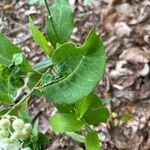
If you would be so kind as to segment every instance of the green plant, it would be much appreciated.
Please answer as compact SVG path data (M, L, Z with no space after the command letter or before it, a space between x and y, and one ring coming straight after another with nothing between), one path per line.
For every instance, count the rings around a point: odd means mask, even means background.
M33 39L40 46L47 56L46 60L42 61L35 65L31 66L19 48L10 41L4 34L0 33L0 102L5 104L8 107L0 111L0 115L2 118L8 115L12 115L22 119L26 122L31 122L27 108L27 101L31 95L45 96L55 104L53 105L57 108L57 112L54 115L50 117L50 124L53 130L52 131L65 133L74 139L86 143L86 150L99 150L100 146L97 132L93 129L91 125L97 125L102 122L106 122L109 116L109 112L102 102L101 99L94 94L94 89L102 78L104 72L106 60L105 50L102 41L96 33L94 27L89 33L85 41L81 47L77 47L76 43L69 42L70 37L73 29L73 19L72 12L67 0L55 0L52 6L48 6L48 1L44 0L47 10L46 23L45 27L46 31L46 38L34 24L30 16L29 21L29 25ZM46 136L38 131L38 121L33 126L33 134L32 139L25 141L25 145L29 146L33 150L38 150L42 144L46 144L48 142ZM17 89L24 85L24 76L29 78L28 86L31 91L18 102L15 100ZM86 132L86 138L74 132L82 130ZM40 137L42 137L43 141L39 141Z

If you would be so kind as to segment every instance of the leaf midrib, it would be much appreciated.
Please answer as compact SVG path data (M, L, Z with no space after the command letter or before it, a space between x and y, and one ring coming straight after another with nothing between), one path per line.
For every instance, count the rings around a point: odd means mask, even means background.
M80 66L85 58L86 55L81 57L83 58L79 61L79 65L77 65L77 68L76 66L72 73L70 73L67 77L63 79L58 82L54 83L51 84L51 83L46 86L51 85L57 85L57 84L62 82L62 83L69 79L72 75L73 76L76 71L79 70ZM87 54L87 53L86 52L86 54Z

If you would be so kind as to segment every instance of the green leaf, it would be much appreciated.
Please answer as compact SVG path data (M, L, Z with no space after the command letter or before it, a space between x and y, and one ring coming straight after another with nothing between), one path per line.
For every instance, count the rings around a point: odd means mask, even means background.
M46 20L46 31L48 39L54 47L56 47L56 43L58 43L62 44L69 41L67 40L69 40L72 33L73 27L73 17L71 8L67 0L54 0L54 2L50 8L51 14L51 16L48 16Z
M16 65L20 65L23 61L23 57L22 53L18 53L13 55L12 63L14 63Z
M75 109L74 104L66 105L60 104L62 105L57 104L56 102L56 104L54 103L55 106L59 112L64 113L74 113L74 107Z
M86 113L83 117L86 123L87 122L88 124L97 125L101 122L105 122L103 123L107 122L107 121L109 117L109 112L107 108L102 104L102 102L99 97L98 97L94 94L93 93L91 97L92 99L92 105L91 103L90 107Z
M38 134L38 141L37 142L39 146L43 145L44 144L48 144L49 142L48 137L42 133L40 131Z
M42 71L47 69L51 67L52 65L52 61L50 59L46 59L46 60L41 61L33 66L33 68L34 70L42 72Z
M33 4L38 3L41 5L42 5L44 4L44 0L29 0L29 4Z
M100 145L98 136L96 132L94 130L93 132L89 132L86 137L86 141L85 146L86 144L86 150L100 150Z
M18 77L14 79L13 77L10 81L13 86L17 88L19 88L23 86L24 84L24 80L22 78Z
M10 41L4 34L0 33L0 64L4 65L5 67L9 67L7 66L11 65L13 57L15 57L15 54L20 53L21 53L21 52L20 48L19 48ZM24 57L23 64L23 68L25 72L31 71L31 67L25 58Z
M11 59L12 61L13 56L15 53L19 53L21 52L19 48L14 45L4 34L0 33L0 64L1 64L7 67L8 66L11 64Z
M88 124L97 125L102 122L106 123L109 117L109 113L108 109L103 107L104 108L94 109L94 108L88 111L85 117L84 118L84 119Z
M72 138L73 140L83 143L85 142L85 137L81 135L74 132L67 132L66 134Z
M11 84L7 81L1 78L0 79L0 103L7 104L11 104L13 101L14 88L12 88Z
M78 119L81 119L89 108L92 103L94 96L93 95L95 94L91 93L90 95L84 98L76 103L76 107L79 114L77 115L79 116Z
M31 32L31 33L34 40L34 41L38 43L38 44L44 51L48 56L51 56L52 52L52 50L48 44L47 40L46 39L42 33L42 32L39 31L39 30L34 24L31 18L32 17L29 17L29 21L30 25L29 24Z
M2 116L6 114L12 107L6 107L8 108L4 108L0 110L0 116ZM17 116L18 114L16 110L12 110L10 114L10 115Z
M39 119L36 119L33 125L33 127L32 134L36 137L38 137L39 129Z
M77 131L83 128L84 126L83 122L82 122L78 120L77 120L76 116L72 114L62 113L56 113L54 116L50 117L50 121L52 128L55 132L70 132Z
M46 59L46 60L41 61L33 66L33 70L36 70L34 71L29 76L28 87L31 89L41 78L42 77L42 73L46 71L46 70L52 66L52 61L50 59ZM42 95L39 90L34 90L36 91L32 94L34 95L41 96Z
M106 59L104 47L101 40L99 38L96 34L94 28L89 34L86 39L82 47L78 48L73 44L72 43L68 43L64 44L57 49L56 50L53 54L52 59L53 64L55 65L59 73L60 71L63 76L58 81L48 84L41 88L42 93L43 92L44 96L47 96L50 100L51 98L54 103L65 104L69 104L74 103L79 100L90 94L102 78L104 72Z
M29 116L28 103L26 101L24 102L20 105L18 105L20 106L16 108L16 110L18 113L18 117L21 118L26 122L31 122L31 117Z

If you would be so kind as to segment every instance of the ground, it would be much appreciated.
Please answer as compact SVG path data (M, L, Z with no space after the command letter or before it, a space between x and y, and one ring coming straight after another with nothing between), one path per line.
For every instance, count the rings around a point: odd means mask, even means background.
M85 5L82 0L70 0L71 5L74 13L75 26L71 40L80 45L84 40L88 31L95 25L98 34L103 39L107 54L107 65L103 81L99 85L96 90L97 95L104 98L110 111L112 114L107 124L108 125L102 124L95 128L98 131L101 141L102 150L117 150L121 149L130 150L150 150L150 72L149 68L150 56L150 0L96 0L91 4ZM44 32L44 14L45 10L43 6L35 5L29 5L27 0L0 0L0 31L5 33L14 43L21 47L25 54L33 65L41 60L46 58L38 46L33 41L28 26L28 15L32 16L36 25ZM83 150L85 145L75 142L64 135L56 135L50 130L48 120L49 115L54 111L52 104L44 98L35 97L31 97L29 103L29 108L33 121L34 121L38 118L40 122L40 130L48 135L50 140L50 144L43 147L42 150ZM20 97L29 91L25 88L19 92Z

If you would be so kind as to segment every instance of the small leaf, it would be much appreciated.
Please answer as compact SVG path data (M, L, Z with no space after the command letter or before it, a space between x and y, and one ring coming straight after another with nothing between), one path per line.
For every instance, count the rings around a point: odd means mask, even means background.
M81 119L89 108L93 100L94 96L93 97L94 94L93 93L91 94L90 95L86 97L81 100L79 100L76 104L77 112L78 110L79 115L78 119Z
M83 143L85 142L85 137L81 135L74 132L67 132L66 134L72 138L73 140Z
M10 66L12 62L13 56L16 54L21 53L21 52L20 48L19 48L10 41L4 34L0 33L0 64L4 65L6 67ZM31 71L31 67L30 65L24 57L23 57L24 59L22 65L23 63L23 69L26 73L27 72Z
M41 61L33 66L33 70L40 71L41 72L46 69L47 69L52 66L52 61L50 59L46 59L46 60Z
M102 122L106 123L109 117L109 112L107 108L105 108L105 105L104 107L101 101L97 96L93 94L93 99L92 103L90 107L86 113L83 118L84 118L84 119L88 124L97 125Z
M86 137L86 141L85 146L86 144L86 150L100 150L100 145L98 136L96 132L95 131L93 132L89 132Z
M54 116L50 117L50 121L52 128L55 132L70 132L77 131L83 128L84 126L83 122L82 122L78 120L77 120L76 116L72 114L62 113L56 113Z
M19 65L23 62L23 58L22 53L18 53L13 55L12 63L16 64L14 65Z
M46 20L46 31L48 39L55 48L56 48L56 43L58 43L62 44L69 41L73 28L73 17L71 8L67 0L54 0L54 2L50 8L51 14L51 16L48 16Z
M29 4L33 4L38 3L41 5L42 5L44 4L44 0L29 0Z
M36 119L33 125L33 127L32 134L36 137L38 137L39 129L39 119Z
M75 44L69 43L64 44L59 47L53 54L52 59L53 64L54 64L59 72L63 75L61 79L49 84L41 88L41 92L42 91L44 96L46 96L50 99L55 103L64 104L69 104L74 103L79 100L90 94L102 78L104 72L106 59L104 47L102 42L96 34L94 28L89 34L86 39L82 47L78 48L77 48Z
M106 123L109 117L109 112L107 108L100 108L98 109L91 109L91 110L87 112L86 117L85 115L84 119L88 124L97 125L102 122L105 123Z
M21 118L26 122L31 122L31 117L29 116L29 112L27 102L26 101L24 102L20 105L18 105L20 106L16 108L16 110L18 113L18 117Z
M49 72L47 72L43 74L42 77L41 82L42 86L44 86L53 82L54 78L54 75Z
M0 116L2 116L6 114L12 107L6 107L8 108L4 108L0 110ZM16 110L12 110L14 111L11 111L10 115L17 116L18 114Z
M19 88L23 86L24 84L24 80L22 78L18 77L19 78L11 79L10 81L13 86L17 88Z
M66 105L60 104L62 105L60 105L56 103L57 104L54 103L55 106L59 112L64 113L74 113L74 111L73 111L75 107L74 108L74 104Z
M51 56L52 52L52 50L48 44L48 43L45 37L44 36L34 24L30 16L29 18L30 28L32 35L33 38L35 42L37 42L39 45L44 51L48 56Z
M39 146L43 145L44 144L48 144L49 142L48 137L44 134L40 132L38 134L38 141L37 142Z

